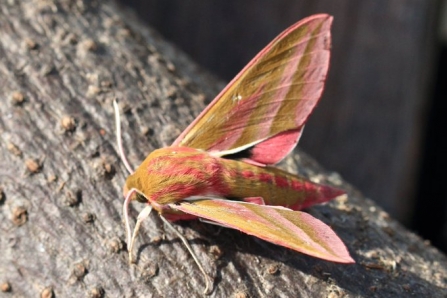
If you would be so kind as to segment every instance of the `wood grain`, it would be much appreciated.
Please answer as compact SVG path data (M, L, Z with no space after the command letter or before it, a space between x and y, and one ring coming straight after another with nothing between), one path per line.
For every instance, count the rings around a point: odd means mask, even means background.
M137 243L138 251L137 264L129 267L124 246L125 233L121 213L121 190L126 172L117 155L114 131L112 100L115 96L120 100L123 116L124 143L131 163L136 165L154 148L170 143L204 106L205 101L218 91L216 82L150 29L145 28L133 15L109 2L83 1L30 1L8 1L0 7L0 72L2 86L0 90L0 187L0 280L2 295L14 297L33 297L53 293L58 297L192 297L201 295L204 284L198 269L174 234L155 216L144 224ZM319 181L346 188L350 199L312 208L309 212L331 226L346 244L357 264L348 266L321 261L232 231L197 222L184 223L176 226L190 241L194 250L215 282L212 297L230 297L243 293L251 297L312 297L318 296L395 297L406 293L419 297L438 297L447 295L447 260L442 254L405 229L336 175L325 172L309 157L301 153L286 161L284 166ZM142 206L134 204L139 211Z

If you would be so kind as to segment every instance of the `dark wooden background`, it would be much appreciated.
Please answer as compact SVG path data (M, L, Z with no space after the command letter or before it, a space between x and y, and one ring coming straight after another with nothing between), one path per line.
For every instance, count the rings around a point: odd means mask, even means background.
M418 176L429 108L436 69L436 39L439 4L436 0L419 1L403 0L347 0L343 1L321 0L316 1L296 0L195 1L191 0L162 0L126 1L121 3L135 8L142 20L153 26L169 40L177 45L202 65L228 81L261 49L274 37L291 24L310 14L322 12L334 15L332 60L327 86L322 101L307 125L300 146L325 166L340 173L402 222L409 224L412 220L418 186Z
M221 87L213 78L131 13L111 2L54 0L46 1L5 1L0 7L0 248L0 296L12 297L200 297L204 286L201 274L176 236L162 224L155 214L143 226L137 242L138 257L135 265L128 265L122 214L122 187L127 174L119 159L116 148L112 103L113 98L120 98L125 146L131 163L136 166L153 149L170 143ZM408 294L417 297L444 297L447 293L447 261L445 255L404 228L384 211L333 172L325 171L306 154L297 151L284 164L289 170L322 182L336 185L348 191L348 199L341 199L306 210L331 226L346 244L357 264L340 265L305 256L228 229L220 229L197 221L175 225L189 241L215 283L212 297L312 297L316 295L336 297L394 297ZM133 203L131 214L133 219L142 206ZM341 83L345 78L334 71L331 79ZM331 129L336 129L339 115L337 111ZM420 5L411 15L418 15L424 11ZM332 86L327 90L341 88L346 91L348 86ZM334 102L327 94L323 102ZM351 21L345 30L356 28ZM318 8L312 4L307 14ZM350 73L353 80L360 81L354 74ZM352 53L358 51L350 44ZM334 32L340 37L340 28Z

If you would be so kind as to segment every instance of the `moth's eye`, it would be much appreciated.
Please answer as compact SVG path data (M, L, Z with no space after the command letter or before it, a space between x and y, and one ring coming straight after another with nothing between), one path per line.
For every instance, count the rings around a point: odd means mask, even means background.
M140 202L141 203L147 203L148 200L142 195L137 193L136 196L136 201Z

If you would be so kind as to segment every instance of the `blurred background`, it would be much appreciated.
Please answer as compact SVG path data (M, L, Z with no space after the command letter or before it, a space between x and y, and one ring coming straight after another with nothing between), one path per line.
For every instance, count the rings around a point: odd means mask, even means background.
M184 51L205 68L227 82L231 80L252 57L288 26L309 15L324 12L334 16L331 66L323 98L310 120L299 145L328 169L339 172L343 177L380 205L394 217L441 249L447 252L447 192L443 184L446 180L447 150L446 138L447 118L447 23L445 19L447 7L441 0L283 0L205 1L183 0L121 0L121 5L133 8L143 21L158 31L168 40Z

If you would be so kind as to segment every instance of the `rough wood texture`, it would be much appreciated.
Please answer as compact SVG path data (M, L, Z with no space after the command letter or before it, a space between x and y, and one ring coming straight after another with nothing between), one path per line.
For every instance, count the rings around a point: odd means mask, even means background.
M2 85L0 89L1 110L0 177L0 288L2 297L34 297L53 293L58 297L200 297L204 287L202 275L179 241L156 217L145 223L138 240L138 264L128 266L121 212L121 190L126 173L116 153L112 101L115 96L121 100L123 115L124 142L132 164L138 164L148 152L164 143L169 144L217 90L213 81L201 73L184 56L113 4L90 1L10 1L0 7L0 74ZM214 281L215 290L210 297L271 297L360 296L394 297L408 294L417 297L441 297L447 295L447 260L442 254L405 229L334 174L326 174L304 153L287 160L286 165L290 170L343 187L349 192L349 198L313 208L309 212L332 226L345 242L357 263L349 266L330 263L305 256L233 231L197 222L176 225L188 239Z
M417 183L417 171L420 161L419 154L427 109L430 104L430 80L433 73L433 48L435 43L437 0L420 1L404 0L350 0L344 1L322 0L284 0L206 1L182 0L133 0L141 17L197 60L202 65L230 79L264 46L286 27L308 15L323 12L334 15L332 60L326 91L321 102L307 126L300 146L312 154L324 165L339 172L401 221L407 222L412 215Z

